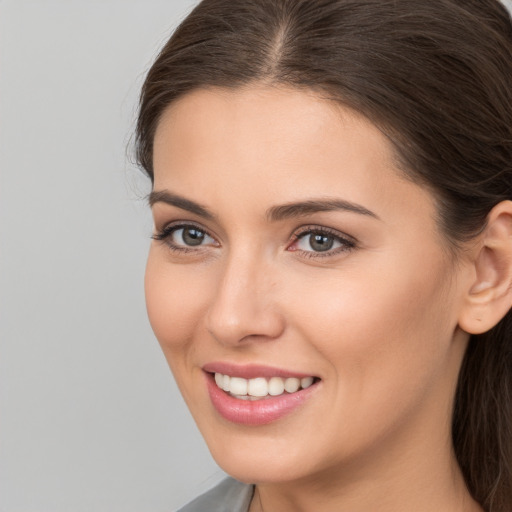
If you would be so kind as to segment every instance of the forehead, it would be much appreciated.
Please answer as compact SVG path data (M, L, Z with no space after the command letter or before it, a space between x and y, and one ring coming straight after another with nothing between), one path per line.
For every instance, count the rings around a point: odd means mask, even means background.
M232 173L236 164L240 171L253 167L261 171L270 166L282 172L314 169L325 164L324 160L339 156L346 160L356 155L360 161L373 157L388 168L393 169L393 153L389 142L376 127L363 117L333 101L324 99L312 92L280 87L253 86L235 90L211 89L193 91L174 103L164 113L157 127L154 144L154 163L156 180L160 171L177 170L178 164L186 163L189 169L195 166L207 167L212 171L215 164L222 163L222 167L215 170L219 178L225 169ZM205 156L209 161L202 161Z
M264 86L254 86L233 90L215 89L197 90L184 96L164 112L155 134L154 153L155 190L165 189L216 208L223 208L231 214L253 208L254 212L266 209L276 204L313 198L334 196L364 205L379 215L387 209L395 216L432 214L432 197L427 190L405 179L395 164L391 143L374 124L362 116L334 101L323 99L311 91ZM420 198L425 203L426 211L417 208Z

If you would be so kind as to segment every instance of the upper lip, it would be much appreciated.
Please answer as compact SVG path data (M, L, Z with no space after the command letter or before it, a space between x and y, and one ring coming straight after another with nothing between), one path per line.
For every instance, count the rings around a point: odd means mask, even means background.
M240 365L227 362L212 362L204 365L202 368L205 372L212 373L220 373L220 374L249 379L260 377L270 378L275 377L288 378L293 377L297 378L312 377L313 375L309 373L298 372L264 365L250 364L244 365Z

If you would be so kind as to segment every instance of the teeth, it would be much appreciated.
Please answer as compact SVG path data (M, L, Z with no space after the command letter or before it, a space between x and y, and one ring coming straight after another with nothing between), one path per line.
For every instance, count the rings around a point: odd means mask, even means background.
M284 379L280 377L273 377L268 380L262 377L250 379L246 379L238 377L232 377L215 372L215 381L218 387L229 393L234 397L245 400L256 400L268 395L273 396L277 396L282 395L285 391L292 394L300 389L305 389L311 386L314 381L314 377L305 377L301 379L292 377Z
M296 392L300 387L301 381L297 378L287 378L284 383L284 387L287 392L290 393Z
M313 384L313 377L306 377L301 379L301 386L304 390L305 389L309 387Z
M248 394L252 396L259 397L265 397L268 393L268 384L265 378L257 378L248 380Z
M276 396L280 395L284 392L285 388L285 385L283 379L278 377L274 377L269 380L268 387L270 396Z
M223 390L229 392L230 390L230 380L231 380L230 376L226 375L224 375L223 378L222 386L221 386Z
M248 382L246 379L234 377L230 377L230 387L229 392L235 395L243 396L248 394Z

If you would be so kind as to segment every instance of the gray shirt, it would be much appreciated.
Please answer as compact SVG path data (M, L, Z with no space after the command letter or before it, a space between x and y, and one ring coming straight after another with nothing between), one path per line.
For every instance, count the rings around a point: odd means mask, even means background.
M254 486L249 484L245 484L231 478L226 478L213 488L195 499L183 507L177 512L247 512L254 492Z

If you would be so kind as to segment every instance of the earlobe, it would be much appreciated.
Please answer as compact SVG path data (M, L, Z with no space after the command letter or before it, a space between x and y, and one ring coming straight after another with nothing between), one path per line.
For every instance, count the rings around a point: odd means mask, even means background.
M465 331L471 334L481 334L491 329L505 316L512 306L512 201L503 201L494 207L488 215L487 224L483 232L479 237L477 246L474 253L473 270L474 279L467 291L464 304L459 319L459 326Z

